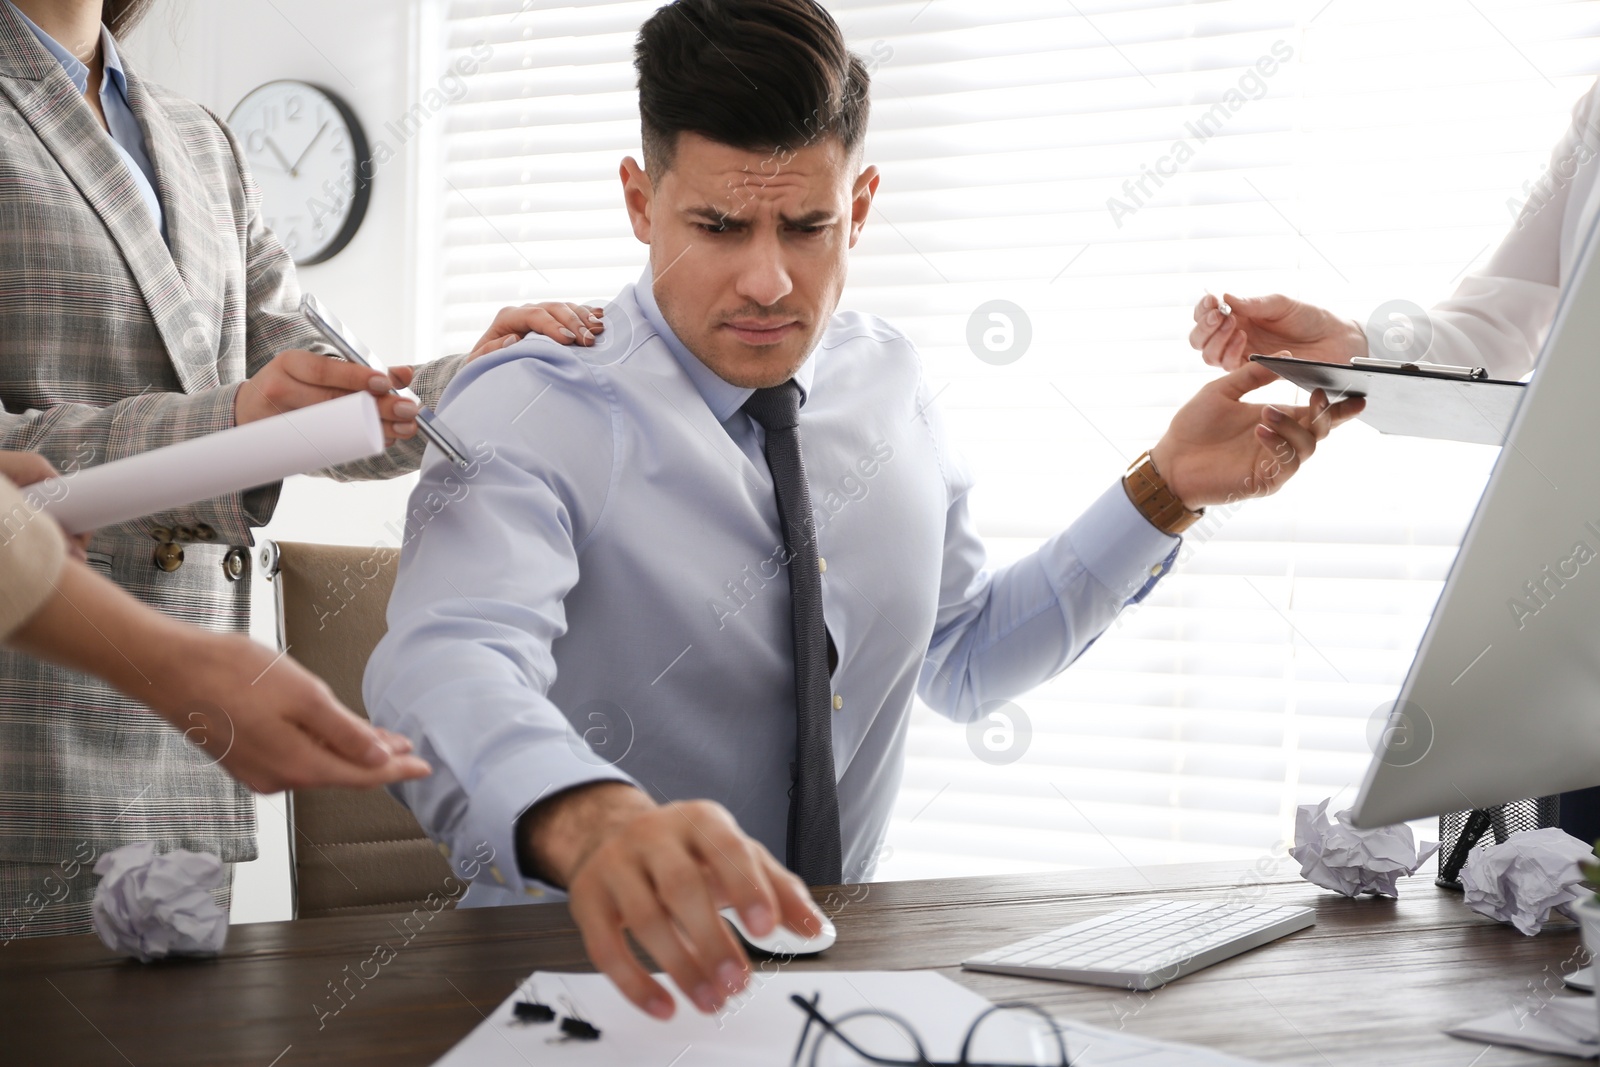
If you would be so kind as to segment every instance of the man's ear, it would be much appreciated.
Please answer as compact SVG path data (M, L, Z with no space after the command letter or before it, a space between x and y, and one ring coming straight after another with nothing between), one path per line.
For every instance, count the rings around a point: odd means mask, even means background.
M857 177L853 190L849 243L849 247L853 248L858 240L869 213L871 204L880 183L881 175L876 166L869 166Z
M652 216L654 191L652 181L643 167L631 157L627 157L621 163L619 175L622 183L625 204L636 239L647 245L651 243Z

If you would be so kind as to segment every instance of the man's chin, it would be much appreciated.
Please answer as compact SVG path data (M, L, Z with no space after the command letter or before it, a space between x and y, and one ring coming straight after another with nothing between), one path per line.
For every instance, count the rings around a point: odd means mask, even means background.
M804 362L809 353L809 337L805 345L784 345L764 346L748 345L737 342L716 345L712 351L705 353L694 353L720 378L738 387L756 389L773 387L789 380Z

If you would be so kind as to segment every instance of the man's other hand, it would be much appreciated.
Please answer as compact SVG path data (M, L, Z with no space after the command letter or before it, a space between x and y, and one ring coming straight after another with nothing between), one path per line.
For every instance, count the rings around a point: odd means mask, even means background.
M1207 384L1178 411L1165 434L1150 455L1166 484L1188 509L1275 493L1315 451L1317 444L1336 426L1358 415L1366 404L1363 398L1347 398L1332 404L1321 389L1312 394L1310 405L1291 407L1246 403L1243 396L1278 379L1271 370L1258 363L1246 363L1234 372Z
M663 1020L674 1013L674 1000L635 957L624 934L629 932L701 1011L710 1014L747 985L750 964L736 936L717 911L733 905L752 934L763 936L780 924L806 937L821 932L820 917L804 884L756 841L745 835L729 812L713 801L695 800L658 805L639 789L620 782L600 782L572 788L533 807L518 823L523 866L568 890L571 912L591 961L640 1009Z
M1201 352L1205 362L1231 372L1246 364L1251 354L1279 353L1322 362L1345 363L1368 352L1367 340L1359 323L1339 318L1325 309L1280 295L1245 298L1226 295L1231 314L1223 314L1217 297L1207 294L1194 307L1195 326L1189 337L1190 346Z

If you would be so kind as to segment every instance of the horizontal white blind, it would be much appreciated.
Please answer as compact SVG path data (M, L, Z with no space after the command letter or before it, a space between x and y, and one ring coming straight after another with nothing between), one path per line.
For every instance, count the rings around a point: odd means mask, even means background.
M1212 375L1185 343L1193 303L1205 290L1300 295L1360 319L1392 297L1429 305L1493 248L1595 71L1600 4L1453 0L1175 3L1168 0L890 0L828 4L856 50L875 66L868 158L885 173L874 215L854 256L844 304L887 316L917 341L953 430L980 475L974 510L997 563L1018 556L1067 523L1162 431L1174 408ZM1033 726L1020 760L997 768L974 758L964 730L919 710L881 878L1253 856L1291 833L1293 806L1335 794L1347 804L1368 758L1367 719L1398 689L1494 456L1486 447L1384 438L1358 425L1336 435L1287 491L1207 526L1186 563L1064 675L1016 701ZM447 114L435 197L443 346L462 348L501 304L548 298L607 298L636 276L644 259L621 210L616 163L637 150L637 104L629 55L635 31L656 3L452 0L444 62L485 43L494 51ZM995 298L1021 306L1033 331L1027 353L1002 367L980 360L966 342L969 315Z

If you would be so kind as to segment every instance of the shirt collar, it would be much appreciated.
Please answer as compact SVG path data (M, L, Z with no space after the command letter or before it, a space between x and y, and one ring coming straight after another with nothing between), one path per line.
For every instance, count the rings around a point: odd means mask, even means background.
M719 423L724 423L738 411L753 393L753 389L732 384L721 378L687 348L669 327L661 313L653 294L653 271L647 264L635 288L636 299L645 318L663 340L686 373ZM798 369L793 378L800 390L802 407L810 393L814 372L814 352Z
M89 71L86 65L36 24L9 0L5 0L11 11L21 19L42 44L60 64L63 70L81 93L87 92ZM102 25L100 35L103 63L106 79L125 100L127 95L126 78L111 33ZM106 87L103 83L102 95Z

